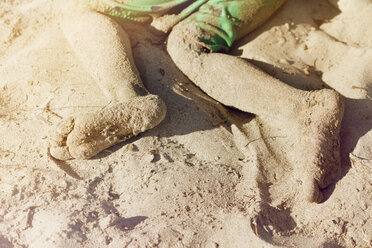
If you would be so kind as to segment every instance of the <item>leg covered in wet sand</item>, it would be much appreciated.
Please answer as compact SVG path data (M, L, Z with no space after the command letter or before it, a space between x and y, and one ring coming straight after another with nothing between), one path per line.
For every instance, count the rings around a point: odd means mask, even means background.
M319 190L328 186L332 181L340 166L339 143L339 133L341 121L343 114L343 102L339 94L333 90L327 89L309 92L296 89L266 74L245 60L222 53L213 53L206 52L205 44L201 41L206 35L204 30L198 28L196 23L185 21L174 27L168 39L167 49L175 64L199 87L210 96L223 104L251 113L268 118L274 118L297 131L301 141L308 149L304 156L304 163L294 170L301 174L305 197L312 202L320 202L323 198Z
M105 95L113 104L95 113L84 114L66 119L61 122L52 136L50 152L53 157L62 160L77 158L86 159L113 145L154 127L160 123L165 117L166 109L164 102L157 96L150 94L143 85L133 60L130 43L128 36L122 28L112 20L104 15L86 10L78 10L78 13L72 13L65 16L61 26L66 37L87 71L91 74Z

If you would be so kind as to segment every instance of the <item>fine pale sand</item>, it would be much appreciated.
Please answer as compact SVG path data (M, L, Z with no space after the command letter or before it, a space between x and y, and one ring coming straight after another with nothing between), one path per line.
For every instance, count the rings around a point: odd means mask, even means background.
M248 36L237 42L231 53L248 59L259 68L293 86L308 90L332 87L344 96L345 114L341 129L341 154L342 166L335 182L323 191L324 199L320 204L304 202L298 163L307 163L311 148L287 126L222 106L201 92L180 72L166 53L164 40L142 27L134 26L129 28L135 61L144 82L150 92L160 96L167 104L167 115L160 125L125 142L105 150L90 160L69 160L65 162L53 159L48 152L50 134L61 119L84 112L96 112L110 104L70 47L59 26L61 16L58 1L36 0L5 0L0 5L0 247L261 247L372 247L372 130L372 49L371 8L365 8L357 13L351 10L341 13L325 0L289 0L269 22Z

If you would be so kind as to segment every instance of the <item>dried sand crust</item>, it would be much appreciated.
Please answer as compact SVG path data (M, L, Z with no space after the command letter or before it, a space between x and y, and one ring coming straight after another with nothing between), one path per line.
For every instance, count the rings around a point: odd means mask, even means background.
M357 16L360 28L356 28L350 13L341 14L326 1L290 0L270 22L238 43L233 53L252 60L258 67L298 88L315 89L328 85L339 91L345 98L345 115L341 132L342 170L336 182L324 191L325 199L322 204L312 204L298 200L302 194L298 179L293 169L295 163L302 163L307 147L299 144L288 128L247 114L225 109L208 98L190 84L189 80L177 69L164 50L164 44L143 29L137 29L131 40L137 65L148 90L164 99L168 108L166 119L159 126L124 143L104 151L92 160L57 161L48 156L48 136L60 119L87 110L96 111L106 106L108 102L89 75L82 67L58 26L59 15L52 2L43 0L4 1L0 5L0 166L0 191L1 197L0 220L0 247L260 247L372 247L371 197L372 173L371 129L372 103L371 69L367 66L372 57L371 28L365 25L372 21L367 8ZM227 119L226 125L219 125Z

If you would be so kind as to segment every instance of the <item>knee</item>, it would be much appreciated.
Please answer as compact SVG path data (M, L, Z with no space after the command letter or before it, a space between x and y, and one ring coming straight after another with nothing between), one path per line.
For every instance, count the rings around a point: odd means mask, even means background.
M117 29L119 25L111 18L99 12L102 12L99 7L92 6L89 2L95 2L88 0L72 0L67 2L63 5L62 14L61 26L63 30L67 28L74 29L80 28L87 31L90 30L99 28L113 29Z
M87 8L83 7L79 5L77 6L72 6L71 3L67 9L67 6L63 12L62 18L60 23L62 30L66 32L67 31L78 29L84 29L89 30L87 25L91 25L92 20L95 21L98 19L100 14L94 12Z
M168 37L167 42L167 50L170 56L177 66L182 67L189 66L197 59L201 58L207 49L205 45L201 41L201 31L197 28L195 24L191 22L181 22L173 28Z
M60 25L62 30L67 38L70 42L75 41L78 39L90 37L95 37L89 42L116 42L118 36L124 45L129 46L129 37L119 24L115 22L112 18L84 7L79 7L64 14L61 21Z

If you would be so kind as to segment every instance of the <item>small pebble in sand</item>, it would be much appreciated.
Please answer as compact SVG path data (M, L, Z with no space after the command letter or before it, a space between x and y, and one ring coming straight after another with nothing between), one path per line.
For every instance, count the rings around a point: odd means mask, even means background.
M308 66L307 68L306 66L303 70L304 74L307 76L311 75L310 74Z
M208 246L211 248L219 248L220 247L218 243L214 242L213 242Z
M280 58L279 61L281 64L289 64L287 60L283 58Z
M109 214L109 215L99 220L99 225L103 230L111 226L117 221L118 217L114 214Z
M138 147L135 145L131 143L132 144L128 144L127 147L128 151L135 152L139 151Z
M158 152L155 150L151 150L147 152L146 153L144 156L144 160L147 162L153 163L157 161L157 159L159 156Z

